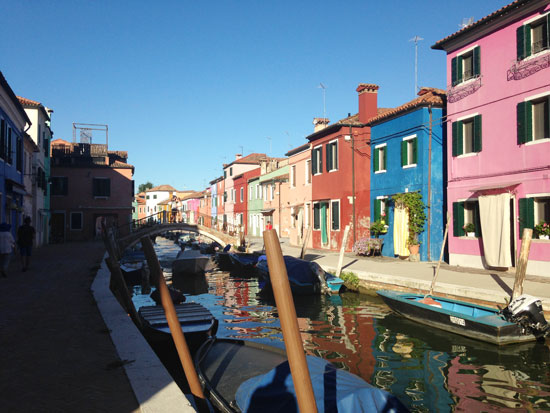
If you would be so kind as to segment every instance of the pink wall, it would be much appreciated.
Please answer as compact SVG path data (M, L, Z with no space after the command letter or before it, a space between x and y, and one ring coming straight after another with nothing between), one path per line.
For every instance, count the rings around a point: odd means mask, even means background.
M294 187L289 184L286 200L284 202L285 206L289 208L294 208L296 212L298 206L304 206L303 214L308 213L310 218L309 224L311 227L312 211L311 213L312 191L312 183L306 184L306 167L310 166L305 162L311 158L311 148L289 157L289 161L290 171L295 165L296 169L296 184ZM298 225L297 217L289 216L290 221L288 227L283 227L283 233L286 233L290 240L290 244L301 246L304 238L308 229L306 225L306 220L305 215L303 221L303 228ZM308 247L312 248L312 237L309 238ZM306 203L310 203L308 207L309 211L305 211ZM292 176L292 172L289 173L289 180ZM291 222L294 221L294 229Z

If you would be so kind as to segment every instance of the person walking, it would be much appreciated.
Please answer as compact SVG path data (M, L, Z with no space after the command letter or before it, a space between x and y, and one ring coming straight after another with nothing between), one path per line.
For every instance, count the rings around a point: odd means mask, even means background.
M19 247L20 251L22 267L22 271L25 272L29 267L30 263L30 259L32 252L32 248L34 240L35 234L35 229L31 225L31 218L27 216L24 220L24 224L18 228L17 237L17 243Z
M11 257L13 251L15 246L15 241L10 231L11 225L3 222L0 226L0 273L2 277L7 278L7 270Z

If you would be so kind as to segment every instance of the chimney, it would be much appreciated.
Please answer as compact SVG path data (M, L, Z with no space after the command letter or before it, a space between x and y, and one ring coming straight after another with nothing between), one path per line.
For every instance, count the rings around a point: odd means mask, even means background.
M235 160L238 160L242 158L242 154L236 154L235 156Z
M314 118L313 122L314 128L314 133L323 129L327 127L329 123L329 119L327 118Z
M368 84L360 83L356 90L358 92L359 102L359 123L366 123L371 118L377 115L377 92L380 86L373 84Z

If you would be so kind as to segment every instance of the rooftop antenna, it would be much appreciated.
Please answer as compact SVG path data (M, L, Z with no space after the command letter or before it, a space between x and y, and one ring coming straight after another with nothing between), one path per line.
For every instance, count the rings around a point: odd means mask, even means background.
M269 155L271 155L272 148L271 143L271 137L266 137L266 138L269 142Z
M290 136L288 131L283 132L287 135L287 144L290 149L292 148L292 145L290 143Z
M241 150L241 156L244 156L244 150L242 145L240 146L239 146Z
M458 25L460 29L467 27L473 23L473 17L469 17L467 18L463 18L461 23Z
M323 119L326 119L326 88L325 86L321 81L318 87L319 88L321 88L323 92Z
M424 39L416 35L411 39L408 40L410 41L414 41L415 45L415 82L414 93L415 97L418 91L418 84L417 86L418 80L418 41L420 41L424 40Z

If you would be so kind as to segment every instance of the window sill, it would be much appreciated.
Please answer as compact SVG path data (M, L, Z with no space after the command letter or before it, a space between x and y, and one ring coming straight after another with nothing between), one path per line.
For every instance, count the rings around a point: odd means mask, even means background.
M469 84L477 80L478 80L481 75L475 75L454 85L452 85L452 88L458 88Z
M339 171L337 170L339 169L332 169L328 171L328 173L335 172Z
M479 152L469 152L471 153L467 153L459 155L455 158L461 159L459 158L466 158L476 156L478 156Z
M375 171L375 175L376 174L386 173L388 171L386 170L378 170L380 171Z
M403 169L407 169L416 167L418 165L416 164L409 164L411 165L406 165L402 166Z
M528 56L518 61L519 62L527 62L530 60L535 59L546 54L550 52L550 49L548 48Z
M525 143L525 146L529 146L543 143L547 143L550 142L550 138L546 138L542 139L539 139L530 141Z
M471 237L473 236L462 236L458 237L459 239L474 240L481 239L481 236L477 237L475 236Z

